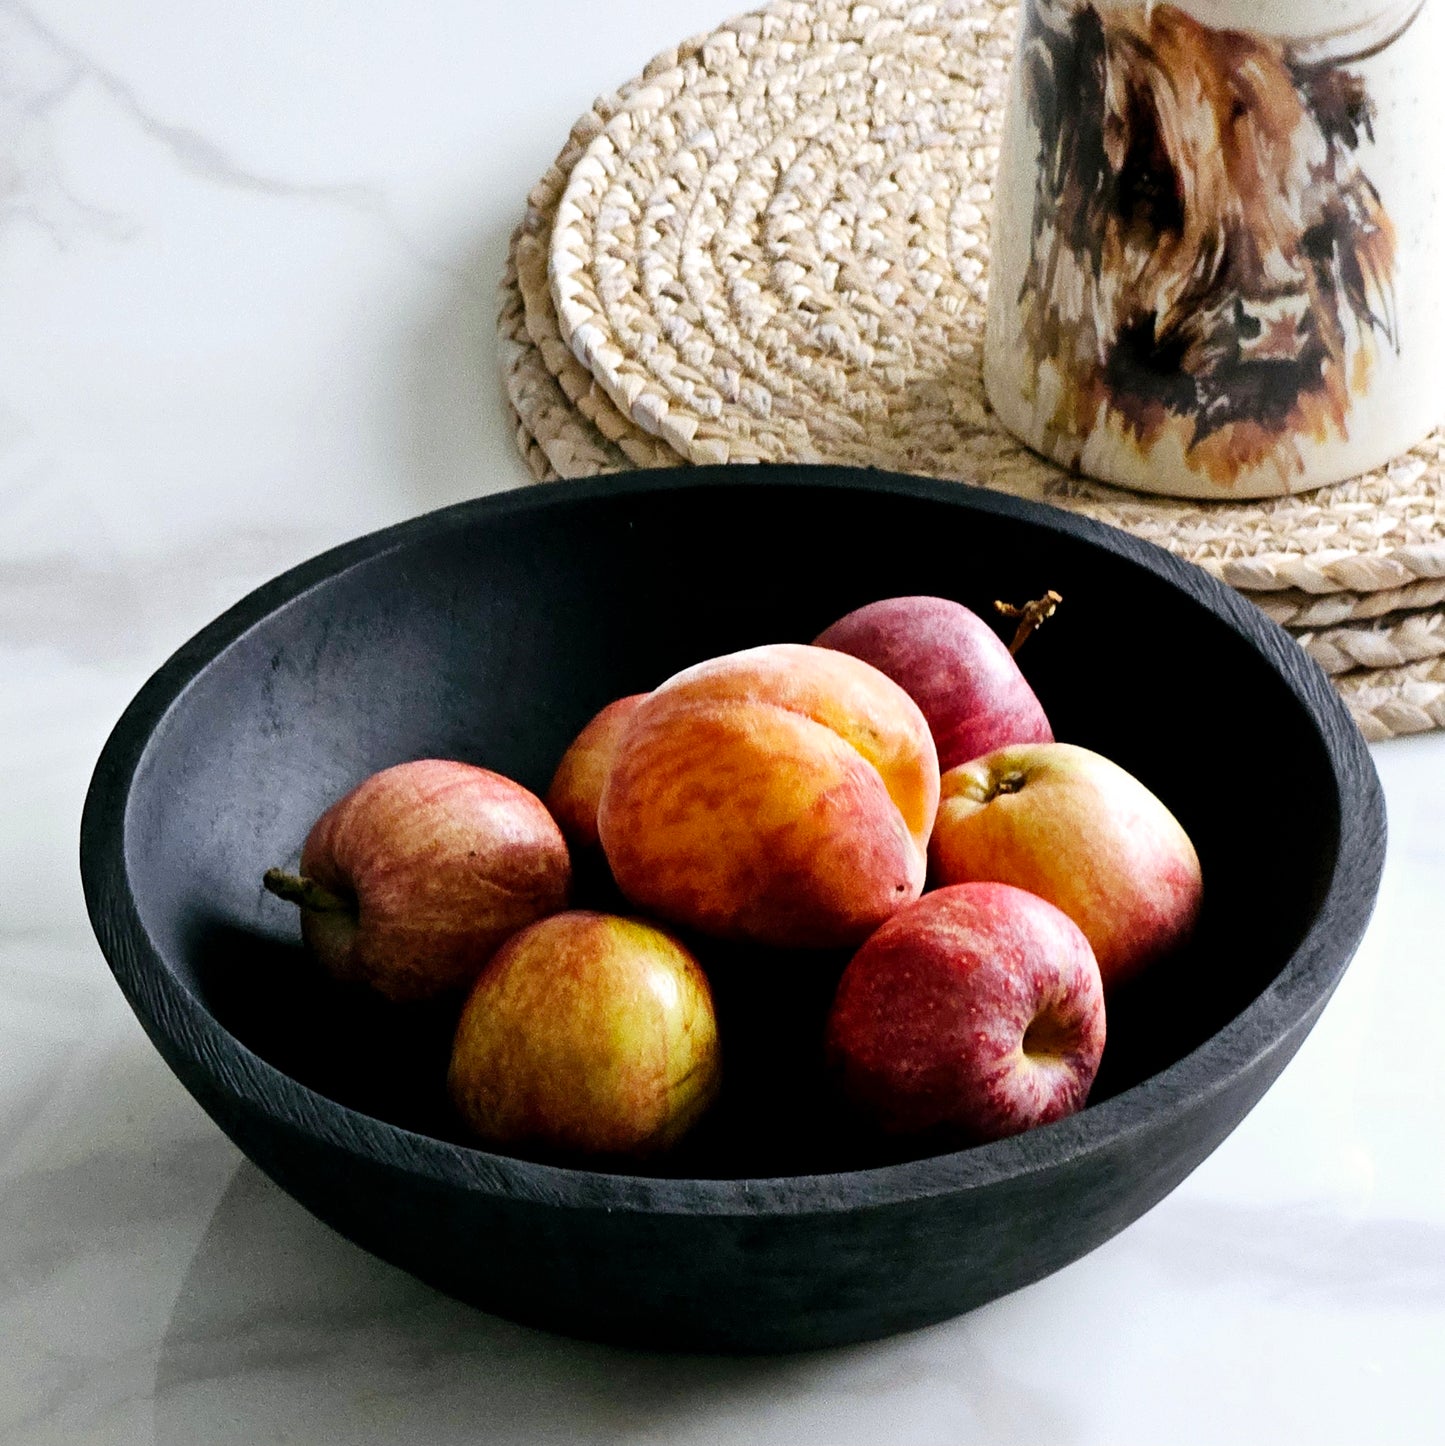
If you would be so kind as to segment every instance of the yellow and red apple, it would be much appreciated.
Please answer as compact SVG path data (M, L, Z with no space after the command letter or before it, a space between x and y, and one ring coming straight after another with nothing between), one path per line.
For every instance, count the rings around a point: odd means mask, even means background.
M942 779L942 798L930 850L933 877L943 885L985 880L1014 884L1052 902L1078 924L1090 941L1107 990L1114 989L1181 945L1192 932L1202 901L1202 878L1198 856L1188 834L1165 805L1139 780L1104 756L1071 744L1006 747L947 772Z
M563 755L545 797L546 804L570 844L576 849L594 849L599 843L597 817L602 792L623 733L637 707L647 695L638 694L621 698L609 704L589 721Z

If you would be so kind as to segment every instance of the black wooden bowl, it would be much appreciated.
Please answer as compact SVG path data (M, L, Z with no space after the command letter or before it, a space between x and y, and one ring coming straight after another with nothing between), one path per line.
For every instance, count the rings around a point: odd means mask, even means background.
M144 688L114 730L96 770L83 821L82 866L91 919L118 981L166 1062L242 1150L301 1202L352 1240L448 1292L520 1321L605 1340L728 1350L785 1350L870 1338L945 1318L1038 1279L1097 1246L1155 1204L1215 1148L1271 1084L1313 1025L1358 943L1376 894L1385 845L1382 798L1364 743L1324 678L1289 637L1208 576L1127 535L1060 512L950 484L829 468L692 470L520 491L451 508L340 547L257 590L181 649ZM716 966L728 1075L726 1107L657 1174L607 1173L508 1158L466 1145L446 1107L443 1082L450 1017L435 1010L388 1011L320 981L298 950L296 914L261 890L263 869L292 860L314 816L367 773L429 754L475 760L543 791L564 746L598 707L704 657L772 640L805 641L857 604L905 592L949 595L988 615L996 597L1022 601L1051 587L1066 601L1022 657L1060 738L1102 750L1146 781L1182 819L1202 855L1208 902L1193 946L1111 1005L1105 1065L1088 1108L1071 1119L992 1145L928 1158L883 1160L835 1123L815 1082L815 1039L837 965L826 959L780 968L735 957Z

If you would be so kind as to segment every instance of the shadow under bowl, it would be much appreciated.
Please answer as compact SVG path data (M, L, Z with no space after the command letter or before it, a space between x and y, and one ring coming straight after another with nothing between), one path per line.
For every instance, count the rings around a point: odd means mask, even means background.
M1128 535L1052 509L949 483L833 468L772 467L645 473L504 494L436 512L333 550L255 591L182 648L144 687L112 733L95 772L82 825L82 871L93 926L122 989L168 1065L238 1146L297 1200L355 1242L449 1293L520 1321L601 1340L677 1348L775 1352L870 1338L948 1318L1042 1277L1098 1246L1160 1200L1221 1142L1267 1089L1312 1027L1358 944L1377 893L1385 843L1382 795L1364 743L1326 679L1282 629L1209 576ZM919 1158L883 1157L835 1117L820 1083L816 1046L841 959L720 950L710 958L728 1067L724 1101L697 1136L652 1173L617 1173L516 1159L470 1146L448 1110L443 1082L453 1013L441 1007L393 1010L321 980L299 951L295 913L260 887L265 868L294 861L313 818L368 773L409 758L446 755L486 765L541 793L567 743L598 708L706 657L770 641L805 641L856 605L900 593L949 596L990 617L995 598L1022 601L1054 588L1065 602L1022 659L1060 738L1105 752L1158 793L1196 840L1207 885L1201 926L1187 950L1111 1001L1106 1059L1087 1109L1064 1121L988 1146Z

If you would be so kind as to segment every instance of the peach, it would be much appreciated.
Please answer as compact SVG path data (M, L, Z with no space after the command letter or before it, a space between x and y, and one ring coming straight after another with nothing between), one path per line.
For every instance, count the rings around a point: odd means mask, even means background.
M570 844L579 849L589 849L598 847L597 813L603 788L621 737L637 706L648 695L638 694L619 699L603 708L583 729L563 755L545 797L545 803Z
M481 1139L500 1146L582 1156L640 1157L658 1153L678 1141L705 1112L720 1088L720 1055L715 1016L707 978L689 952L666 932L645 922L585 910L557 914L513 936L481 973L458 1021L448 1078L449 1094L462 1117Z
M923 714L903 690L874 667L839 651L777 643L709 660L672 677L636 707L612 764L599 806L599 837L619 888L634 905L712 935L784 947L851 947L922 891L940 786L936 750Z

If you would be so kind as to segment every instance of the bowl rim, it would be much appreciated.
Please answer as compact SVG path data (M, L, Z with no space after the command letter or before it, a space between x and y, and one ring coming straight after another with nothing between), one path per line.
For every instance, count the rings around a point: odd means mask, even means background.
M647 471L512 489L440 508L327 549L253 590L184 643L143 685L115 725L98 759L86 797L81 826L81 874L91 925L120 987L161 1055L210 1112L190 1078L195 1070L233 1106L260 1111L309 1141L424 1177L436 1185L551 1206L653 1213L755 1216L828 1214L913 1202L1056 1169L1149 1130L1163 1105L1183 1098L1199 1102L1225 1091L1323 1005L1347 966L1373 912L1386 850L1383 794L1364 739L1328 679L1294 639L1245 598L1194 565L1121 530L1054 507L956 482L864 469L797 464ZM1097 546L1178 587L1261 653L1310 717L1331 763L1341 823L1338 849L1317 917L1279 974L1242 1012L1192 1052L1122 1093L1058 1122L992 1143L899 1164L826 1174L733 1179L632 1174L534 1162L414 1132L341 1104L272 1066L225 1029L171 971L141 918L129 885L126 842L132 786L161 724L213 660L276 611L347 571L415 543L474 525L593 502L637 503L664 492L756 488L760 505L774 488L873 492L939 502L1020 521Z

